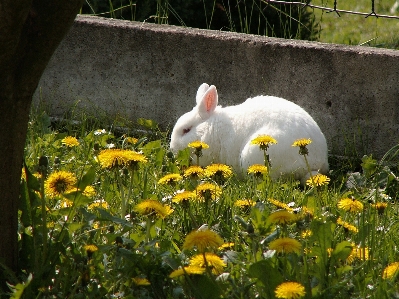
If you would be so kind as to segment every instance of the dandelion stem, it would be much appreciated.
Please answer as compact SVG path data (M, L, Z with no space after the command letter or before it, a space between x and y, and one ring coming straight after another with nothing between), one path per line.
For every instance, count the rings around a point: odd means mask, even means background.
M193 224L193 227L198 227L197 223L193 214L192 213L191 209L191 205L187 207L187 211L190 217Z
M116 179L118 183L119 187L120 194L121 200L121 218L124 219L126 211L126 200L125 195L124 188L121 177L118 172L119 171L115 171Z
M316 195L317 199L318 197L322 206L323 206L322 199L319 194L318 191L317 187L314 180L307 157L306 156L308 155L304 154L303 155L307 169L309 173L313 188L314 188Z
M44 187L44 183L46 179L47 175L47 169L42 169L42 176L40 184L41 202L42 225L43 243L43 250L42 255L43 261L45 261L47 256L47 248L48 244L47 237L48 239L47 230L46 205L46 201Z
M146 222L146 235L145 239L147 243L149 242L150 238L150 234L152 223L154 221L152 221L150 216L149 216Z

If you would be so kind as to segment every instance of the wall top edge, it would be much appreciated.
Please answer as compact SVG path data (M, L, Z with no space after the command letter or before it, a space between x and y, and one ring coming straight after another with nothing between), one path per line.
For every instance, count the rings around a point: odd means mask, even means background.
M162 33L173 34L179 34L193 36L201 36L206 38L226 40L237 40L254 44L258 43L279 46L302 48L312 48L316 50L347 52L366 55L368 54L399 57L399 50L379 48L364 46L357 46L338 44L333 44L301 40L287 39L263 36L241 33L193 28L187 27L168 25L161 25L157 24L123 20L92 16L78 15L75 20L75 24L88 24L94 26L126 29L143 30Z

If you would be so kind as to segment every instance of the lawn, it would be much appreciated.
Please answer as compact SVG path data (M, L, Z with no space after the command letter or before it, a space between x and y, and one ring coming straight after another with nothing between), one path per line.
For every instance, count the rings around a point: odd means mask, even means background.
M320 36L320 41L328 43L336 43L352 45L366 45L390 48L399 48L399 19L389 19L370 17L366 18L363 16L341 13L339 17L336 13L328 13L315 9L316 18L320 21L322 30ZM346 10L369 13L371 12L371 0L342 0L337 2L337 9L341 9ZM382 14L391 15L390 10L395 1L375 1L375 13ZM313 0L312 4L333 8L335 2L331 0ZM394 13L399 16L399 11Z
M353 172L344 164L332 163L328 175L310 179L304 187L294 180L271 180L264 166L258 165L249 168L243 179L238 178L228 165L212 164L202 169L189 159L190 153L199 151L189 147L175 156L168 151L168 133L160 131L154 122L141 120L140 124L147 124L146 131L136 131L131 124L114 120L100 121L82 116L79 123L65 121L52 123L45 112L35 112L31 117L21 181L21 195L19 229L20 263L23 272L10 275L9 284L15 286L14 298L312 298L392 298L398 295L399 254L396 247L399 242L397 217L398 167L394 162L399 151L397 145L379 162L370 157L363 157L361 173Z

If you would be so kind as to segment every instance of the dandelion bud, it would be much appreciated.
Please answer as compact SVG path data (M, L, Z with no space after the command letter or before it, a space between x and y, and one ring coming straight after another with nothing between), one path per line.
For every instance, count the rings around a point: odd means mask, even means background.
M47 168L48 166L48 157L46 156L41 156L39 159L39 168Z
M252 224L248 224L247 229L247 233L249 234L253 234L254 232L254 228Z
M61 162L60 158L59 157L55 157L54 160L54 164L55 164L59 165Z
M45 178L47 175L48 161L48 157L46 156L41 156L39 159L38 172Z
M115 244L116 243L118 247L122 247L123 245L123 241L122 237L118 236L117 236L115 240Z

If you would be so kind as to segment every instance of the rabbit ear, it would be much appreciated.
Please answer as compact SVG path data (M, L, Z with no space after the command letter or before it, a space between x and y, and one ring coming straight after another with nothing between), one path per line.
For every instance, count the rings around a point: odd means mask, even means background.
M203 83L198 89L196 96L196 103L198 104L207 90L209 89L209 85L207 83Z
M198 112L201 118L205 119L209 118L217 106L218 102L218 96L216 88L214 85L211 85L206 91L200 99L198 100L197 105Z

